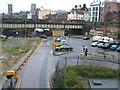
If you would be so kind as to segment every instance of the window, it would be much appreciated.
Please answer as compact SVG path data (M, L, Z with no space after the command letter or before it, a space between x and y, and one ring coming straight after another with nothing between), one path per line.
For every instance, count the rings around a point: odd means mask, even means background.
M95 11L95 7L93 7L93 11Z
M95 17L95 21L97 21L97 17Z
M98 7L96 7L96 11L98 11Z
M93 22L94 21L94 17L92 17Z
M98 13L96 11L96 17Z

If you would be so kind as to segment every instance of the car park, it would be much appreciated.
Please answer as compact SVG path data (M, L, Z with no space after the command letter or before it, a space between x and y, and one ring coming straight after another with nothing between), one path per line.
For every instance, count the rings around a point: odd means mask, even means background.
M113 45L109 48L112 50L116 50L119 46L114 44L115 45Z
M99 42L93 42L91 45L91 46L96 47Z
M55 51L72 51L73 49L74 48L68 45L59 45L55 47Z

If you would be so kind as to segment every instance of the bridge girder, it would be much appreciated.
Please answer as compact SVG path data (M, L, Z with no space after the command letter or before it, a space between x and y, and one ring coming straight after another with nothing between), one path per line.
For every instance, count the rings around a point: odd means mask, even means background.
M52 29L56 28L61 29L83 29L84 27L84 25L76 24L1 24L0 27L4 29L19 29L17 28L22 29L27 28L28 29L41 28L45 29L46 28Z

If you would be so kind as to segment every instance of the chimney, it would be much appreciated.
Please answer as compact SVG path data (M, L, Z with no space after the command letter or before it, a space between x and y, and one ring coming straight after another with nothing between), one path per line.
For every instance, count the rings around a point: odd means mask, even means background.
M75 5L75 9L77 9L77 7L79 6Z
M81 8L81 5L78 6Z
M86 8L86 4L83 4L83 8Z

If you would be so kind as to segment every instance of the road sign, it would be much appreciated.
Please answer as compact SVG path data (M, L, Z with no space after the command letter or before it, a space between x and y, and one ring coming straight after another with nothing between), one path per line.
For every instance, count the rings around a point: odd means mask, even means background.
M9 80L10 79L14 77L15 73L15 71L7 71L6 76Z
M54 45L61 45L61 40L55 40Z
M54 42L54 45L61 45L61 42Z

